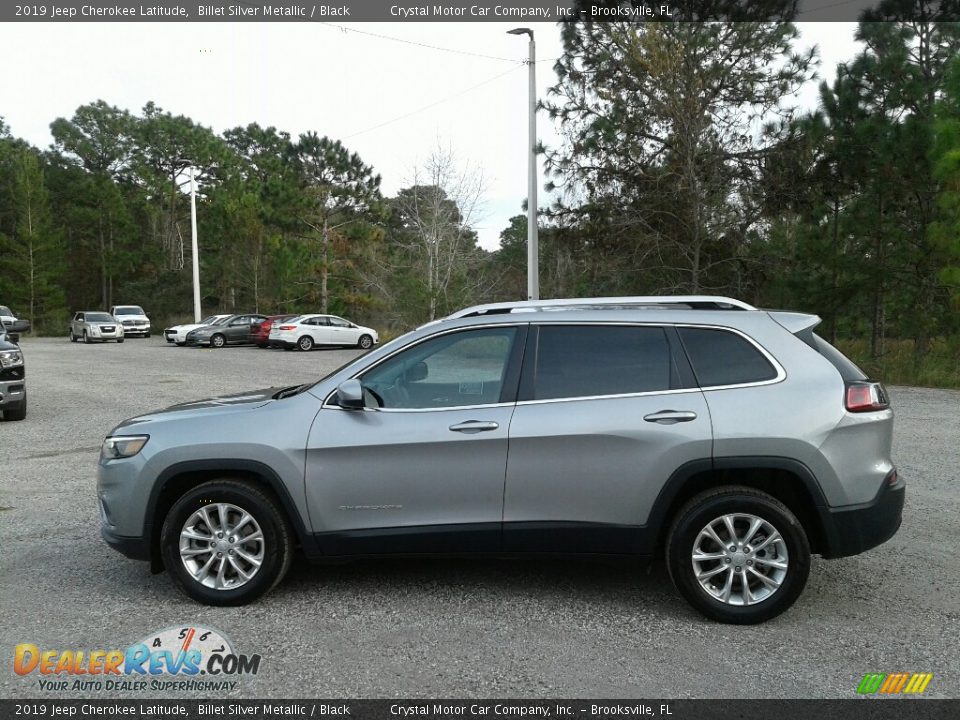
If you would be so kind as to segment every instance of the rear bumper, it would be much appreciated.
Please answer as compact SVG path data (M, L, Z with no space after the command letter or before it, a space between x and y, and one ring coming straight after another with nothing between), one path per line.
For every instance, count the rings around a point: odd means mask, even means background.
M899 479L896 484L891 486L885 481L875 499L868 503L848 508L827 509L823 516L827 538L827 546L822 554L826 558L837 558L859 554L875 547L889 540L898 530L902 522L902 513L905 502L905 484Z
M149 545L142 537L126 537L117 535L113 533L105 526L101 526L101 537L111 548L132 559L146 561L151 559Z

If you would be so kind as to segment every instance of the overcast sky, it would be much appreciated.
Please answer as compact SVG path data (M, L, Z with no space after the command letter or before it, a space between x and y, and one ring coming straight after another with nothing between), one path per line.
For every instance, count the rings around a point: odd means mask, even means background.
M476 23L361 23L346 31L324 24L47 23L6 25L0 33L0 67L4 68L0 94L0 112L15 134L44 149L52 142L48 125L57 117L70 117L77 106L99 99L137 113L149 99L174 114L183 114L217 131L254 122L290 132L294 136L309 130L340 139L383 176L383 191L389 195L409 183L414 165L423 160L439 142L452 149L460 161L481 166L487 180L486 213L479 231L482 245L493 250L510 216L520 213L526 193L527 103L526 36L506 35L512 24ZM822 61L821 75L832 79L836 64L855 55L854 23L800 23L801 46L818 45ZM534 24L539 59L553 59L561 54L559 31L555 24ZM554 79L551 61L537 63L537 82L541 97ZM808 108L817 106L816 83L805 86L797 101ZM548 145L557 138L554 128L541 116L538 133ZM445 52L408 43L420 43L461 51ZM403 38L407 44L365 33Z

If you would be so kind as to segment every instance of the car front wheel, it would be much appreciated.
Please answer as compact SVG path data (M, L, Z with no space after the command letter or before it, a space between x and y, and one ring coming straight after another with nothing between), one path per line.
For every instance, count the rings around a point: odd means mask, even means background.
M219 606L233 606L247 604L268 592L281 581L289 566L293 551L292 536L283 512L274 499L252 483L232 480L217 480L202 484L187 493L176 502L167 515L161 533L161 551L165 566L186 593L201 603Z
M701 613L717 621L736 624L752 624L766 621L785 611L794 603L806 584L810 566L810 549L806 534L800 522L784 504L766 493L747 487L725 487L704 492L690 500L678 513L667 538L666 561L672 579L680 593Z
M367 334L363 334L360 338L358 342L358 347L362 349L369 349L373 344L373 340L371 336Z
M210 346L216 348L220 348L224 347L226 343L226 339L223 335L218 333L212 336L210 340Z

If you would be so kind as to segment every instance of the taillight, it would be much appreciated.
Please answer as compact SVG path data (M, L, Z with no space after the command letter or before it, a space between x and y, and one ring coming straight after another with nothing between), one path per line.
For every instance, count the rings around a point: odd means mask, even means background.
M888 397L882 384L874 382L852 382L847 384L845 400L846 409L850 412L866 412L887 409L889 405Z
M281 330L293 330L297 327L294 325L280 325L278 329Z

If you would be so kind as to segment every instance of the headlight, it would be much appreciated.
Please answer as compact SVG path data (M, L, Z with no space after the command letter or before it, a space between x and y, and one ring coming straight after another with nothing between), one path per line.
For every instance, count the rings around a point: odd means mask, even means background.
M21 351L6 351L4 352L0 352L0 367L6 368L11 367L18 366L23 364L23 357Z
M105 460L130 457L135 455L140 452L147 442L150 436L145 435L139 435L137 436L123 436L107 437L104 441L101 450L101 459Z

